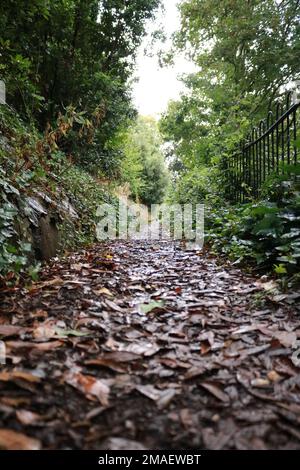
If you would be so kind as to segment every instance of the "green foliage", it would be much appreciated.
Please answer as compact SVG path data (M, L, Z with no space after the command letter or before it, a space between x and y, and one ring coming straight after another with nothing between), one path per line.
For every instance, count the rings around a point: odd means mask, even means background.
M177 45L181 48L187 48L197 63L213 73L219 82L229 80L247 92L259 93L263 97L287 82L291 76L294 80L299 78L299 67L297 59L300 47L299 34L299 24L300 6L297 0L278 2L271 0L223 0L220 4L219 0L186 0L181 3L180 8L182 16L182 27L177 36Z
M62 249L67 249L74 248L79 245L91 243L95 241L95 232L96 214L98 206L104 203L117 204L116 198L111 195L108 188L105 190L90 174L75 166L71 165L68 166L64 165L61 177L61 184L66 195L78 214L79 218L75 222L75 231L73 223L66 219L61 226L62 240Z
M270 0L257 1L225 0L183 0L180 5L181 27L175 37L174 51L183 50L196 64L198 71L183 78L187 90L177 102L171 102L167 111L160 121L160 128L167 146L167 152L175 178L175 187L171 197L181 203L206 201L206 239L215 251L236 262L248 262L258 269L274 271L278 276L293 277L299 271L300 249L299 241L300 229L299 176L299 168L289 166L281 168L282 176L270 175L261 193L261 201L253 201L241 206L230 207L225 203L226 191L222 163L236 151L236 147L254 125L264 118L276 100L281 101L283 87L300 78L299 55L300 48L299 31L300 3L296 0L281 3Z
M300 262L300 188L299 183L292 181L278 181L276 194L272 186L268 199L239 206L210 208L207 212L206 220L207 228L207 240L217 252L221 252L232 260L257 264L258 269L267 270L272 270L279 275L287 274L292 276L299 272Z
M169 199L173 202L181 204L202 203L216 190L214 170L204 166L199 168L195 168L181 173L179 177L175 179L170 189Z
M97 180L84 170L66 161L66 156L59 148L68 137L70 132L81 132L83 137L91 130L91 126L86 126L85 117L75 112L73 108L68 108L65 115L60 116L55 127L42 134L36 131L33 126L26 125L8 106L0 106L0 282L15 282L24 277L37 279L40 266L34 259L33 248L27 239L30 234L24 225L29 223L27 210L26 197L41 193L48 195L55 205L60 206L63 200L69 199L79 217L75 219L65 216L60 228L61 250L73 248L81 244L90 243L95 240L95 216L98 205L104 202L114 203L114 199L110 194L109 188L104 189Z
M18 190L5 177L4 171L0 167L0 284L7 275L11 279L18 279L19 275L25 272L28 272L28 256L31 251L31 245L23 240L19 239L16 227L16 221L19 214L20 194ZM34 267L30 265L29 270L29 274L33 273Z
M84 112L88 120L98 109L98 122L88 148L85 142L74 137L71 132L63 150L83 165L99 163L100 169L112 173L120 161L115 158L114 150L109 144L122 125L134 116L128 81L133 72L135 55L145 33L145 22L153 16L161 0L61 0L2 0L0 22L0 78L6 81L7 101L24 117L37 125L40 130L44 131L49 121L52 126L60 112L65 115L65 110L71 105L79 112Z
M167 191L169 181L169 177L164 160L162 149L162 141L156 121L152 118L148 117L139 117L126 134L123 141L123 146L125 157L121 168L123 180L129 182L131 192L134 197L147 205L162 203Z
M247 134L252 125L257 125L260 119L265 117L275 99L280 99L283 87L300 78L299 54L300 48L299 31L300 3L296 0L285 2L246 0L183 0L180 5L181 19L181 27L176 36L174 44L175 53L179 50L185 52L196 64L198 71L183 78L187 89L179 101L170 103L168 110L163 117L160 125L165 141L169 143L168 154L172 156L173 163L180 174L195 168L200 169L204 165L214 165L234 152L237 145Z

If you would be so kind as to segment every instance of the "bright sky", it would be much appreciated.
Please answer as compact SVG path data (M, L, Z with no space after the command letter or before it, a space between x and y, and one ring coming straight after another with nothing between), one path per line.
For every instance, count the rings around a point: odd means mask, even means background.
M145 115L150 115L157 117L166 110L169 100L179 98L180 92L184 90L184 86L179 79L179 74L189 73L195 70L195 66L186 60L181 56L177 57L173 67L168 67L160 68L157 56L150 57L144 56L144 51L150 41L149 37L144 40L138 55L136 77L140 80L135 83L133 89L134 102L140 114ZM177 9L178 0L164 0L165 10L164 14L159 16L155 22L148 25L149 34L154 30L158 29L161 24L163 24L164 32L169 39L173 32L179 28L180 22L179 13ZM162 47L168 50L171 42L170 40L164 45L157 45L156 49Z

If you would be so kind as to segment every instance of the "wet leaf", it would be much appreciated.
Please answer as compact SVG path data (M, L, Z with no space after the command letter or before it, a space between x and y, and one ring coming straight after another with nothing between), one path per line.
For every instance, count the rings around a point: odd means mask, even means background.
M213 382L201 382L200 385L221 401L225 403L227 403L229 402L229 398L227 394L222 391L221 387L217 384Z
M275 331L262 327L261 326L260 330L262 333L266 335L276 339L284 346L288 348L293 347L297 340L297 334L294 332L288 332L276 330L273 330Z
M14 336L18 336L21 334L25 333L31 330L28 328L24 328L12 325L0 325L0 337L5 338Z
M113 293L108 289L104 287L102 288L97 290L93 290L94 294L99 295L106 295L112 297L113 297Z
M85 365L88 365L98 367L102 367L110 369L117 372L126 372L127 369L126 366L122 365L122 363L118 362L115 360L107 358L99 358L97 359L93 359L85 361ZM123 361L124 363L124 359L123 357Z
M138 307L141 313L145 314L149 313L155 309L160 308L162 308L164 305L164 301L160 300L162 301L152 301L148 303L144 303L139 305L139 307Z
M168 406L176 394L176 390L174 389L170 389L164 390L162 391L155 388L154 386L150 385L139 385L141 386L136 386L136 390L138 391L145 396L152 400L156 402L159 409L162 409Z

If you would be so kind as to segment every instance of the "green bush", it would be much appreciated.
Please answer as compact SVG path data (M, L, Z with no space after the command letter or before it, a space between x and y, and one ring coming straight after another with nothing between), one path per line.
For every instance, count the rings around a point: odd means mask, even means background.
M216 191L215 182L212 176L216 170L203 166L199 168L194 167L193 169L183 172L180 176L174 183L172 187L172 191L170 193L170 199L175 202L181 204L202 203Z
M40 192L47 196L59 206L68 198L79 218L65 217L60 227L61 251L93 242L95 238L95 230L96 212L98 205L104 202L114 203L110 188L101 186L99 182L84 170L68 162L65 154L58 147L53 149L48 145L47 136L37 132L34 127L24 123L10 107L1 105L0 110L0 283L17 282L21 277L28 276L36 278L39 264L34 264L34 255L32 247L27 239L30 235L23 226L26 221L26 198Z
M64 193L68 198L70 202L75 209L79 217L78 221L75 221L76 227L76 231L73 226L68 220L64 221L60 228L62 233L62 244L64 249L68 249L73 248L81 244L88 244L95 241L95 235L96 213L99 205L105 203L116 205L118 200L111 193L109 187L105 189L87 172L73 165L65 166L65 168L61 176L61 183Z
M276 185L273 180L272 186L264 188L264 200L257 202L252 202L242 205L222 207L215 207L211 206L207 209L206 220L206 238L216 252L220 252L228 256L231 260L249 262L255 265L262 270L272 270L279 275L286 274L296 278L300 265L300 182L293 178L286 180L287 176L276 177Z
M132 125L124 135L121 143L124 153L124 158L121 164L121 176L124 182L128 182L132 197L149 206L162 203L167 193L169 182L169 174L164 159L162 148L162 141L157 122L153 118L140 116Z

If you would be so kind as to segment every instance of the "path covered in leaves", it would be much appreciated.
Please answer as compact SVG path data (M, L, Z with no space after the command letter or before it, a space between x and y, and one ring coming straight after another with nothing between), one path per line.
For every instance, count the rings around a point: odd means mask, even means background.
M1 291L0 337L6 343L7 364L0 366L0 448L45 449L300 449L300 370L295 352L296 341L300 336L300 313L296 294L287 298L270 292L266 301L262 300L272 286L269 282L247 277L237 269L219 266L209 254L196 254L170 242L151 243L135 241L96 246L54 263L42 273L41 280L29 288Z

